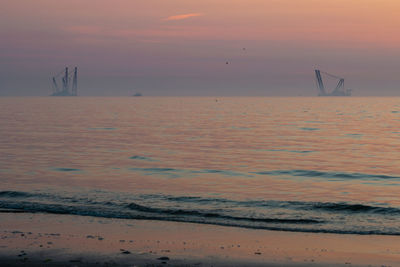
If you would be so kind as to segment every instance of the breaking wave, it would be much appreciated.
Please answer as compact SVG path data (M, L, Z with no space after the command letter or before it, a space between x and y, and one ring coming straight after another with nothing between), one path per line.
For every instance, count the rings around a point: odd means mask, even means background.
M62 214L111 218L171 221L193 223L197 223L258 229L304 232L355 234L400 235L400 208L395 207L354 203L346 203L263 200L235 200L223 198L208 198L197 196L175 196L158 194L148 195L135 195L102 191L95 191L70 193L6 191L0 191L0 212L22 212Z

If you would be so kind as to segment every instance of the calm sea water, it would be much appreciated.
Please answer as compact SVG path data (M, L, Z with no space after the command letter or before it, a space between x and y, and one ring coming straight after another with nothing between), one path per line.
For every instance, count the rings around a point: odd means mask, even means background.
M0 208L37 212L133 219L147 219L192 222L262 229L317 232L400 235L400 98L166 98L99 98L95 97L61 98L44 97L40 98L0 98Z

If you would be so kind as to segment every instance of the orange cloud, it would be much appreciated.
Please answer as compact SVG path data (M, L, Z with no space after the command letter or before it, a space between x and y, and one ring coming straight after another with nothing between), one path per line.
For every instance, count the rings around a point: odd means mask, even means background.
M191 13L187 14L184 14L172 16L166 18L165 20L168 21L180 20L187 19L193 17L201 16L204 14L198 13Z

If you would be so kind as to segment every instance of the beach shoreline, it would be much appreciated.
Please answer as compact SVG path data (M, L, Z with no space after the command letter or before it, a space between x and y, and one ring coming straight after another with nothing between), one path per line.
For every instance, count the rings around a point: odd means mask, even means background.
M200 224L142 220L112 219L93 217L32 213L19 213L1 212L0 217L0 263L9 266L166 266L325 266L395 266L400 264L400 237L396 236L326 234L322 233L305 233L259 230Z

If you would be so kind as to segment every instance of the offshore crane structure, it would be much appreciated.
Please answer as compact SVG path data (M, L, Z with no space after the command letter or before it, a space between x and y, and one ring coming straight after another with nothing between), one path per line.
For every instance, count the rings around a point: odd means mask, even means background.
M316 81L317 87L319 91L319 96L351 96L351 90L349 89L345 89L344 86L344 78L339 77L316 69L315 71L316 77ZM321 73L327 76L336 80L337 84L334 90L330 92L328 92L325 88L325 86L322 78Z
M51 95L52 96L76 96L78 95L77 88L78 90L77 79L77 67L74 68L73 76L69 75L69 70L67 66L64 71L63 70L56 75L52 77L52 81L53 91ZM61 79L62 86L60 87L57 82L58 79Z

